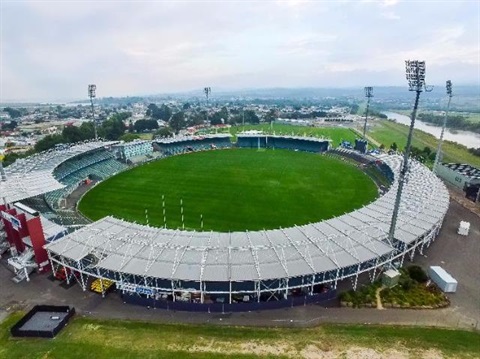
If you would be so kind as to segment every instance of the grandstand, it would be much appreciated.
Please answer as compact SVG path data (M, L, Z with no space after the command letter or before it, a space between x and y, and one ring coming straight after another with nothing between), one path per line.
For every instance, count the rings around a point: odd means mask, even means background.
M289 149L310 152L324 152L329 150L331 140L311 137L287 136L268 135L250 134L239 134L237 137L237 147L246 148L270 148Z
M356 211L325 221L289 228L264 231L223 233L186 231L154 228L106 217L46 246L51 264L55 271L64 268L77 271L80 275L76 278L85 291L91 277L115 282L125 301L162 308L213 311L250 310L306 303L333 296L339 280L350 279L355 289L360 274L367 272L372 280L384 269L393 266L402 266L405 259L413 259L415 252L421 252L433 242L440 229L449 204L448 192L442 182L429 170L419 162L411 162L393 242L387 239L397 186L395 180L385 194L372 203ZM228 136L217 136L209 138L180 138L156 141L155 146L166 156L192 151L212 149L211 143L227 146ZM292 145L292 149L320 151L328 147L328 141L320 140L294 138L258 135L254 136L239 136L238 146L255 146L260 142L266 146L275 144ZM395 155L360 155L353 151L341 150L334 153L359 161L363 164L373 162L396 180L403 159Z
M230 140L231 136L230 134L209 134L211 135L195 136L185 136L170 138L164 138L155 140L154 147L164 157L196 151L231 148L232 144Z
M66 187L44 194L46 201L52 210L56 211L62 207L62 201L77 188L80 184L84 183L86 179L103 180L112 176L128 168L126 164L121 163L114 158L114 154L110 151L100 150L96 150L73 158L66 161L56 168L53 172L54 177Z
M125 301L163 308L186 310L219 311L250 310L303 304L333 297L339 281L349 279L355 289L360 274L367 272L372 280L385 268L403 265L405 259L412 259L416 252L420 253L433 242L441 226L449 204L449 195L443 183L426 167L415 161L410 164L393 242L388 240L388 232L397 186L396 178L403 159L396 155L361 155L354 151L339 148L325 153L348 159L362 165L374 163L394 182L382 197L360 209L326 221L288 228L262 231L225 233L188 231L154 228L107 217L78 229L60 239L42 230L43 241L34 236L31 245L34 250L36 265L45 269L45 258L54 271L63 270L79 273L74 277L86 291L91 278L113 281L122 294ZM127 167L113 158L113 154L103 149L112 143L96 142L76 145L34 156L7 168L7 181L1 183L2 194L11 205L2 207L3 227L0 231L0 248L7 248L5 240L14 241L20 248L17 262L30 266L32 252L26 252L11 231L24 214L12 207L13 202L21 199L42 213L42 224L47 216L53 220L62 213L58 203L87 176L104 180ZM232 146L228 135L208 135L155 141L154 146L163 156ZM259 141L265 147L277 145L305 151L325 151L329 144L328 140L282 136L240 135L238 146L258 146ZM31 211L31 220L35 221L38 215ZM46 192L45 201L40 196ZM14 187L14 179L20 184Z
M121 161L126 163L129 161L136 162L135 159L140 158L145 159L152 155L153 151L152 142L150 141L134 141L127 143L121 143L117 145L113 146L113 149L117 158Z
M59 202L73 191L79 182L90 176L94 176L98 179L104 179L127 167L116 161L110 152L105 150L115 143L97 141L70 145L57 146L51 150L37 154L28 158L18 160L5 170L6 176L5 180L0 182L0 188L4 203L0 205L1 216L3 220L0 230L0 255L7 249L11 249L11 258L7 261L14 269L17 274L16 281L28 279L28 273L36 268L40 271L48 271L49 265L43 244L56 240L72 230L90 222L71 210L60 210Z
M10 203L56 190L65 187L53 176L53 170L64 162L79 155L111 145L116 142L109 142L93 141L72 145L68 145L33 155L29 157L16 160L13 164L5 168L6 181L0 181L0 193L5 202Z

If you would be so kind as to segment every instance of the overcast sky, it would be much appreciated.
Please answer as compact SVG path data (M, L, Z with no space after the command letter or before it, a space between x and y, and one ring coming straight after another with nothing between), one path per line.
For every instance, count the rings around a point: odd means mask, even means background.
M405 85L404 59L418 59L427 61L427 82L443 85L448 78L455 84L480 84L480 1L360 1L350 2L328 1L118 1L16 1L1 0L1 25L0 101L54 101L87 98L87 84L96 83L98 97L154 94L194 90L205 87L228 89L282 87L355 87L389 85Z

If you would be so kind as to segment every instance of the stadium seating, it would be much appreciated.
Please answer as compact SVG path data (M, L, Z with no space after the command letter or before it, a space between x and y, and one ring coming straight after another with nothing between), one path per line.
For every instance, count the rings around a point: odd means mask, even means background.
M271 148L288 149L315 153L328 151L329 147L329 141L325 139L293 137L288 136L256 135L238 135L237 147L244 148Z
M96 279L91 283L90 290L92 291L99 294L106 292L111 289L114 284L114 282L107 279Z
M103 180L112 176L117 173L122 171L128 168L128 166L114 159L113 154L107 151L97 151L66 161L54 170L54 176L66 187L45 194L45 199L50 208L55 211L61 208L61 201L65 198L77 188L81 182L88 178L94 178L99 180Z
M219 136L212 135L208 136L186 137L181 138L157 140L154 147L158 150L162 157L165 157L192 152L219 149L231 148L232 146L229 136L225 135Z

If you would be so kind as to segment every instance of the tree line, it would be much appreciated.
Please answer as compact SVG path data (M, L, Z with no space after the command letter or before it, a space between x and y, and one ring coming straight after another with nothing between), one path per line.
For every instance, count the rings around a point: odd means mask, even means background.
M480 122L474 122L468 121L468 119L463 116L459 115L449 115L447 120L447 124L448 128L460 130L471 131L476 133L480 133ZM421 121L434 124L442 127L444 120L444 115L440 115L431 113L420 113L417 118Z

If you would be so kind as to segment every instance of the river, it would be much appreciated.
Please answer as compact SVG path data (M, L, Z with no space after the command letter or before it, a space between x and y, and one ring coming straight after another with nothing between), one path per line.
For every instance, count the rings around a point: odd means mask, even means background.
M448 119L447 122L447 127L444 134L444 140L446 140L458 143L470 148L480 148L480 134L468 131L455 130L455 133L450 132L448 128ZM433 135L437 138L440 138L441 131L441 127L420 121L416 118L415 125L415 129L418 129ZM407 125L409 126L411 122L410 117L400 114L392 112L383 112L390 119L394 119L396 122Z

